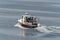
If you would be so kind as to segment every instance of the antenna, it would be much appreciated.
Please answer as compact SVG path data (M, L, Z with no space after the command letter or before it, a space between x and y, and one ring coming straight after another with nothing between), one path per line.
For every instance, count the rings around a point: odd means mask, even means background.
M30 14L26 12L25 15L29 15Z

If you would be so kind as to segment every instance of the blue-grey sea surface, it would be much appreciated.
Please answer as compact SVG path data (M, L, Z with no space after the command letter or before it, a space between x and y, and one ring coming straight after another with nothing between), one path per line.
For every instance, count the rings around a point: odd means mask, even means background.
M32 15L35 16L39 16L39 23L43 25L47 25L49 27L50 26L54 26L58 27L59 26L60 28L60 0L0 0L0 40L60 40L60 29L59 28L54 31L56 32L48 33L40 32L36 30L31 29L30 31L29 29L27 34L25 31L28 31L26 30L22 30L21 28L15 27L14 26L17 22L17 21L21 16L22 15L26 12L28 12ZM52 28L52 30L53 30L53 29ZM30 33L29 34L29 32L30 32Z

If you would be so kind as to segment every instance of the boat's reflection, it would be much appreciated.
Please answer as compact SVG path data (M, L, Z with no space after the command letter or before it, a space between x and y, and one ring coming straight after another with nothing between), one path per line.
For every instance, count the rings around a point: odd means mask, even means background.
M19 34L18 32L18 36L28 37L29 35L29 37L32 36L36 36L40 33L36 30L34 29L21 29Z

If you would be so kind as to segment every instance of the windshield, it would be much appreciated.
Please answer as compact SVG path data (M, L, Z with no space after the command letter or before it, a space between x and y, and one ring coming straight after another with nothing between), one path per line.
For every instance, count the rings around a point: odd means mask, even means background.
M32 17L26 17L26 21L29 22L36 21L36 18Z

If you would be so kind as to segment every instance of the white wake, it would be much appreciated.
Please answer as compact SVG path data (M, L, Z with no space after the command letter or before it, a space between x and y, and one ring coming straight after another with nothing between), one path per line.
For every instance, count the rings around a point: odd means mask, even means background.
M40 26L42 27L38 26L37 28L33 28L36 30L40 32L47 32L47 33L51 32L60 33L60 27L58 26ZM20 25L18 22L17 24L13 26L18 27L24 29L28 29L30 28L25 28Z

